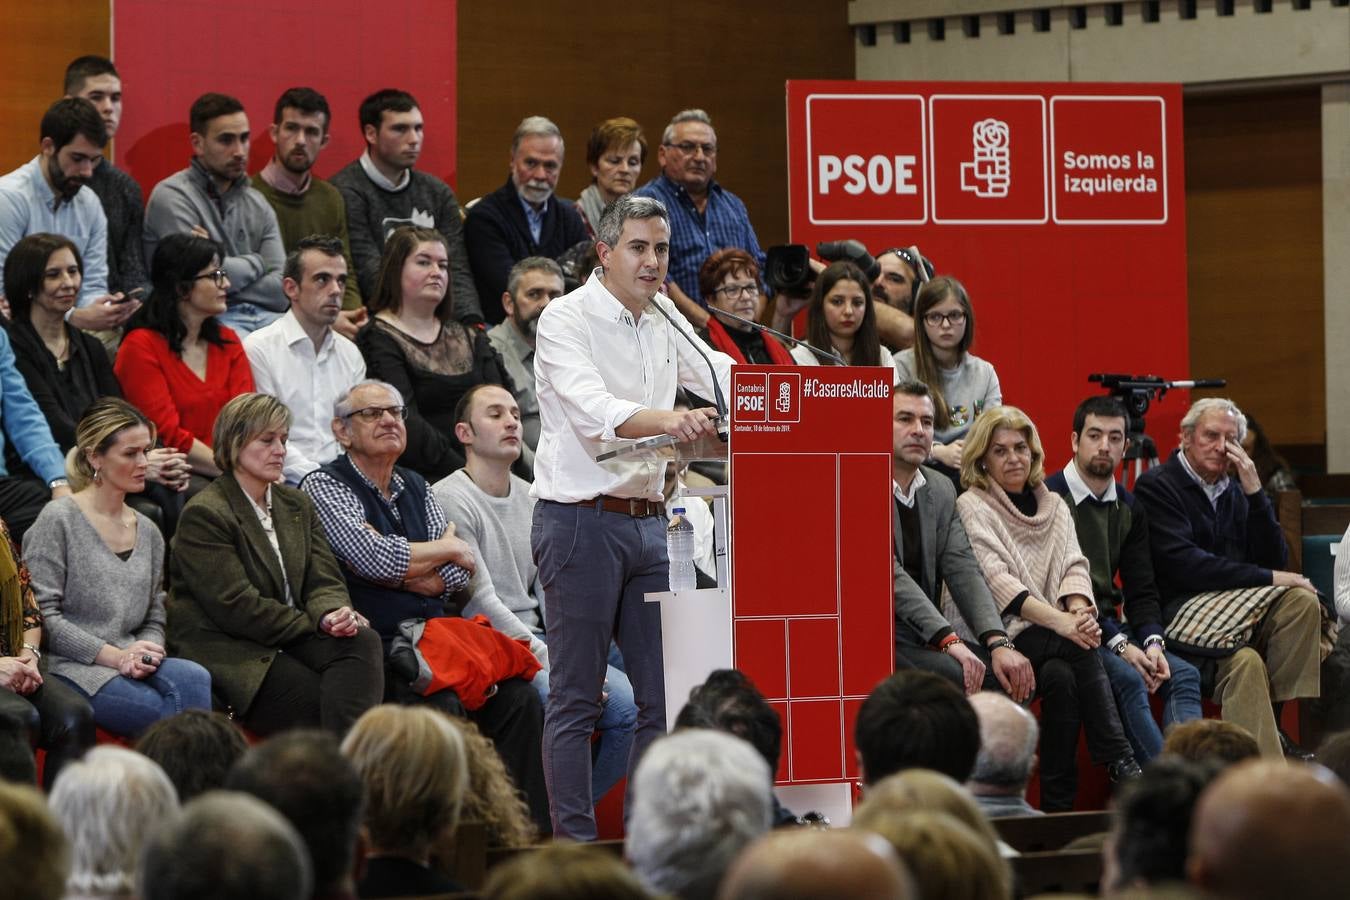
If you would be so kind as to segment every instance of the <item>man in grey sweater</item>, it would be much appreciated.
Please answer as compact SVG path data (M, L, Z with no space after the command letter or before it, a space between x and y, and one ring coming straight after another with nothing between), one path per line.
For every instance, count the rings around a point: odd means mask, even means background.
M290 306L281 288L281 274L285 253L276 215L264 197L251 186L246 170L250 141L249 121L241 103L234 97L210 92L196 99L190 111L191 139L194 155L189 167L166 178L153 189L146 210L143 236L146 260L152 265L157 244L169 234L188 232L216 241L222 248L221 266L229 277L228 309L218 320L233 329L241 338L277 319Z

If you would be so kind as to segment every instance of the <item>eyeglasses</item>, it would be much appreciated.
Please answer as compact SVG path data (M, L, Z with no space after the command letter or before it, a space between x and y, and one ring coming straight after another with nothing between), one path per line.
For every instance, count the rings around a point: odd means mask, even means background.
M945 322L955 326L962 325L966 320L966 314L963 310L959 310L946 314L935 312L929 312L923 317L926 324L933 327L939 327Z
M681 154L690 156L694 155L697 151L701 150L704 156L710 157L716 154L717 148L716 144L706 143L702 144L687 141L674 144L665 144L665 146L678 150Z
M748 284L734 285L727 285L716 289L716 293L722 294L728 299L734 299L741 296L752 297L757 297L759 293L759 289L757 284L752 283Z
M375 406L358 409L347 414L342 418L349 419L355 417L369 423L379 421L386 413L397 419L406 420L408 413L407 406L399 406L379 407Z
M212 279L216 287L223 287L227 284L228 280L226 271L218 268L210 272L204 273L194 277L193 281L208 278Z

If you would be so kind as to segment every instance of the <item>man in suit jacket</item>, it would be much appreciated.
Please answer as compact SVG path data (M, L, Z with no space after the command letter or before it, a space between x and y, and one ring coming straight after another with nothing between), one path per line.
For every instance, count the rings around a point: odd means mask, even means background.
M932 448L935 409L929 388L920 381L903 381L893 390L893 502L892 511L896 664L930 670L951 680L968 694L1000 687L1019 703L1029 699L1035 686L1032 665L1009 640L955 508L955 491L950 480L922 466ZM962 617L979 640L978 647L963 642L940 609L942 587L945 582Z

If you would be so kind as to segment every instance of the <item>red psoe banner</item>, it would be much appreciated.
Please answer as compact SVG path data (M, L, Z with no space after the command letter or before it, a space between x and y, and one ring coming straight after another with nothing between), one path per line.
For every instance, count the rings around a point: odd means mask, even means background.
M1223 372L1189 372L1180 87L1168 84L838 82L793 82L787 84L790 221L793 242L809 245L855 237L874 252L917 244L942 273L958 277L970 294L978 325L971 351L993 363L998 373L1006 402L1023 408L1039 426L1046 448L1048 470L1067 462L1072 411L1080 400L1101 390L1085 380L1091 372L1151 374L1166 378L1223 377ZM1188 396L1176 391L1150 411L1146 427L1164 455L1173 447Z

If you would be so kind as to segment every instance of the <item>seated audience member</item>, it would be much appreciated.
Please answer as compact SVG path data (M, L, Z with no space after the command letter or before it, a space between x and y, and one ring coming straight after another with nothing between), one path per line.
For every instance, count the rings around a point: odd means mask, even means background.
M1042 813L1029 805L1025 798L1027 786L1036 764L1036 752L1039 736L1039 728L1035 719L1026 709L1003 696L992 692L979 692L968 699L980 723L980 748L966 785L984 814L990 818L1037 815Z
M404 620L460 615L452 596L468 584L473 561L466 544L447 523L443 509L421 476L396 464L406 445L404 399L395 388L382 382L366 381L355 386L335 404L332 428L345 453L306 477L302 487L313 499L346 581L354 607L368 618L388 649ZM406 677L388 669L383 686L385 699L401 703L428 703L454 715L468 715L496 745L517 785L527 794L534 820L546 829L548 822L540 746L542 723L541 701L532 685L517 677L498 682L496 693L480 708L468 714L452 688L424 696L415 691Z
M231 768L249 747L239 728L223 714L201 709L188 709L176 715L156 722L137 739L133 749L155 762L163 769L175 786L180 802L185 803L203 793L222 787Z
M886 839L896 851L913 877L918 894L926 900L1011 900L1011 875L1006 864L984 838L956 817L943 812L918 811L902 812L888 811L880 815L868 817L865 822L855 822L854 827L873 832Z
M1096 764L1105 766L1112 783L1138 775L1139 768L1123 729L1100 658L1093 652L1101 641L1088 563L1079 548L1070 512L1061 498L1044 487L1044 453L1035 426L1019 408L1000 406L980 414L965 441L960 478L967 490L957 501L957 509L1008 632L1018 650L1031 660L1044 704L1041 726L1042 810L1049 811L1071 810L1076 791L1076 757L1080 720L1085 728L1090 756ZM969 626L960 620L956 633L969 637Z
M173 785L158 764L133 751L118 746L99 746L62 771L50 795L48 804L67 835L73 863L66 883L67 897L116 899L134 897L142 847L157 823L173 820L179 810L179 801Z
M341 573L312 502L300 491L280 484L290 413L270 395L243 394L226 404L216 421L212 444L215 462L223 474L186 505L173 546L171 566L172 595L168 611L170 646L209 669L215 690L247 729L264 736L290 728L317 726L341 734L382 696L383 674L378 636L351 606Z
M1264 755L1308 758L1308 752L1294 744L1279 728L1279 712L1286 700L1320 696L1320 663L1330 650L1330 622L1310 581L1301 574L1284 570L1288 550L1255 465L1240 445L1246 433L1246 418L1230 399L1206 398L1195 401L1181 420L1180 447L1162 464L1141 474L1134 489L1148 516L1153 565L1163 605L1163 617L1171 649L1201 668L1205 693L1222 706L1223 717L1252 731Z
M485 615L499 632L527 642L543 667L531 681L544 704L549 693L548 642L540 612L542 591L530 543L534 501L528 483L510 472L520 453L521 426L517 404L508 390L495 385L477 385L460 399L455 430L468 458L465 466L433 485L433 494L477 565L468 588L472 593L462 612L465 616ZM632 687L625 672L611 665L606 667L603 709L595 727L598 737L591 778L592 799L597 802L626 775L637 716Z
M1064 498L1074 522L1079 545L1088 561L1103 636L1097 651L1108 677L1125 732L1138 762L1145 764L1162 752L1163 736L1150 706L1149 695L1156 693L1163 701L1163 727L1201 718L1200 674L1192 664L1166 650L1158 593L1151 560L1147 519L1141 503L1113 476L1126 453L1128 414L1123 404L1115 397L1095 396L1081 402L1075 412L1071 440L1074 456L1065 469L1045 479L1046 488ZM1123 622L1116 606L1123 605Z
M277 219L284 252L294 254L303 239L313 235L328 235L335 240L350 276L341 290L341 311L331 324L341 334L350 339L367 320L349 247L347 219L344 201L338 189L328 182L313 175L312 169L330 137L331 112L325 97L309 87L291 87L276 101L270 134L275 150L272 158L263 169L252 176L251 183L273 209Z
M355 897L355 871L361 844L360 830L363 818L364 784L354 765L341 753L337 740L327 732L297 730L273 737L247 751L234 766L225 781L224 789L253 795L283 815L305 841L314 877L314 897Z
M454 309L451 317L472 325L484 321L464 245L463 218L453 190L443 180L414 168L423 147L423 117L415 99L402 90L382 89L364 99L358 109L365 149L361 156L338 172L331 181L343 195L358 286L368 305L374 295L387 239L402 226L423 226L439 231L448 250Z
M142 900L308 900L313 886L311 865L302 838L280 813L258 798L237 792L211 791L185 804L180 814L158 822L143 823L150 832L142 860L137 894Z
M447 718L461 733L465 747L469 778L462 810L462 820L481 823L485 827L487 847L528 847L538 842L537 830L530 816L530 809L513 782L492 742L482 734L472 722L456 717Z
M1103 850L1103 890L1107 892L1146 888L1184 881L1194 806L1202 792L1221 770L1217 761L1197 762L1165 754L1144 770L1143 774L1123 790L1115 804L1112 827Z
M691 690L688 701L677 716L674 725L675 729L702 728L727 732L750 743L767 762L772 778L778 770L781 753L782 724L777 713L768 704L765 698L743 673L735 669L721 669L711 672L705 682ZM801 824L798 818L781 804L775 794L773 800L773 827Z
M95 162L86 184L99 200L106 218L108 291L121 293L137 288L148 289L148 282L142 240L144 205L142 190L134 178L112 164L111 160L101 156ZM64 76L65 97L80 97L92 103L104 121L108 140L115 138L123 111L123 91L120 75L111 60L101 56L80 56L67 66Z
M535 386L534 363L535 339L539 318L547 304L564 294L563 273L557 263L545 257L532 256L519 261L511 268L502 302L507 317L488 331L488 339L502 360L520 410L524 451L528 451L527 460L531 465L540 434L540 410Z
M532 255L555 258L589 237L573 203L553 195L564 160L564 142L557 125L543 116L529 116L521 121L513 137L508 179L502 187L480 199L468 212L464 225L464 239L479 298L489 300L484 306L484 319L493 323L502 322L503 311L490 301L508 291L508 274L515 263Z
M811 829L787 829L774 831L755 842L735 860L724 878L717 900L814 900L821 897L830 897L836 900L917 900L921 897L905 865L885 839L871 832L851 828L822 831Z
M1343 731L1331 735L1323 740L1318 749L1318 762L1331 771L1344 783L1350 786L1350 731Z
M1256 467L1258 478L1268 496L1273 500L1276 494L1283 491L1298 490L1297 483L1290 463L1274 449L1262 426L1251 415L1247 415L1247 432L1241 442L1244 450L1249 456Z
M910 768L925 768L940 772L961 783L969 777L979 748L980 728L975 712L959 689L945 678L923 670L905 669L894 673L875 687L860 707L855 723L855 740L860 778L865 786L873 785L889 775Z
M713 347L727 354L738 364L773 365L794 365L794 360L787 349L775 338L734 319L717 315L721 311L727 311L744 319L758 321L763 311L764 297L761 292L759 268L750 254L738 248L725 248L710 255L699 271L699 290L704 303L712 313L701 336Z
M216 313L240 338L278 318L286 310L286 299L281 290L281 270L285 252L276 215L265 198L251 186L246 170L250 144L249 120L238 98L211 92L197 98L190 110L189 123L193 157L189 166L158 183L152 191L146 206L144 231L145 257L152 260L152 276L157 290L161 282L154 278L154 262L159 244L174 235L190 234L216 242L222 256L215 267L224 272L225 308Z
M806 342L822 351L835 353L849 366L884 366L898 370L889 350L880 343L870 285L861 270L850 261L834 262L817 276L807 311ZM799 344L791 350L792 359L804 366L833 365L837 363Z
M1019 703L1029 700L1035 688L1035 676L1031 665L1010 640L956 510L956 492L950 481L924 465L932 448L935 408L929 387L913 380L897 383L893 389L892 524L896 662L937 673L971 696L982 689L1002 689ZM969 645L961 639L941 610L944 587L977 640Z
M24 722L19 717L0 710L0 782L33 786L37 786L37 770L35 757L30 746Z
M221 265L220 248L214 241L189 234L174 234L161 241L152 262L153 291L144 308L131 320L113 365L125 397L152 421L165 445L184 452L194 474L213 478L220 474L212 458L211 434L218 412L231 397L254 390L247 357L238 336L217 318L225 309L229 279ZM200 478L192 491L203 486Z
M771 827L771 774L765 761L749 743L724 732L688 728L657 740L650 745L637 766L631 790L632 804L627 816L625 854L639 876L651 891L687 900L714 896L726 870L744 848Z
M314 234L299 240L285 261L282 288L290 302L290 310L275 322L249 335L244 341L256 391L275 396L290 409L293 419L286 450L285 481L293 486L312 470L334 459L340 450L331 430L331 411L338 396L366 377L365 362L355 344L335 329L342 308L344 285L350 281L340 239L327 235Z
M13 874L22 873L22 896L28 900L60 900L65 896L65 881L70 868L69 851L64 833L39 792L28 785L0 784L0 871Z
M998 856L1015 856L1016 852L1001 841L996 832L969 792L953 779L937 771L921 768L911 768L891 775L870 786L862 804L856 809L853 824L863 828L892 814L918 811L942 813L952 816L974 832L987 847Z
M1260 756L1260 748L1254 736L1242 726L1226 721L1214 719L1200 719L1175 725L1169 730L1163 745L1163 753L1198 762L1217 760L1226 766Z
M46 680L39 669L44 620L30 584L30 575L11 539L4 521L0 518L0 713L20 723L33 749L44 748L43 787L49 789L60 770L68 763L80 757L96 741L93 714L87 701L59 679Z
M76 427L90 405L101 397L122 397L122 390L103 345L94 337L67 323L64 318L75 302L83 276L83 262L75 245L63 236L41 233L27 236L16 244L5 263L5 293L10 302L11 318L10 331L16 364L44 417L61 452L66 453L76 444ZM176 492L186 488L189 470L185 454L170 447L155 447L147 452L147 480L164 486L149 509L169 503L177 507Z
M975 321L972 304L963 285L954 278L943 276L928 281L919 291L914 310L915 334L913 346L896 354L895 363L899 379L916 379L928 385L935 403L935 437L931 459L948 477L955 477L962 464L964 438L980 413L1003 403L998 376L991 364L969 352L975 336Z
M464 456L454 433L453 411L463 393L479 383L508 384L501 361L484 333L451 319L452 298L449 294L448 246L440 233L425 227L400 228L388 240L378 282L368 301L374 320L358 334L357 344L364 356L369 376L393 384L407 401L407 449L400 463L430 481L439 480L464 465Z
M583 844L555 843L518 855L492 868L481 894L487 900L575 900L580 897L602 900L653 900L654 895L648 892L633 871L607 851Z
M94 402L80 421L67 467L75 495L48 503L30 531L24 557L46 623L50 672L88 698L97 725L115 734L135 737L156 721L190 708L211 709L211 678L205 669L192 660L169 657L165 650L164 539L152 522L126 504L127 495L145 489L146 453L154 442L154 428L144 416L124 401L112 397Z
M74 96L56 101L45 113L40 124L40 152L32 161L0 178L0 266L20 239L35 232L66 235L78 247L88 269L70 324L87 331L117 329L140 305L135 299L124 302L123 294L108 294L106 217L94 191L84 189L101 157L108 135L103 119L90 101Z
M64 470L64 458L46 423L41 409L33 399L17 367L7 328L0 328L0 518L4 519L15 541L19 542L48 501L70 495L70 489ZM31 474L8 474L6 438L15 454Z
M630 117L615 117L603 121L592 130L587 146L587 161L593 180L579 195L575 207L588 234L594 239L604 211L613 201L634 190L647 154L648 145L640 125Z
M383 705L370 710L358 720L342 743L341 751L349 759L365 787L364 830L368 841L366 867L356 893L364 900L370 898L423 896L463 890L456 881L430 867L430 852L445 834L452 834L458 825L463 798L468 784L468 769L462 736L442 712L430 708Z
M1203 791L1193 814L1186 871L1191 884L1209 895L1234 900L1267 900L1276 896L1305 900L1338 900L1345 896L1344 850L1350 843L1350 790L1319 766L1289 765L1275 758L1243 763L1224 772Z

